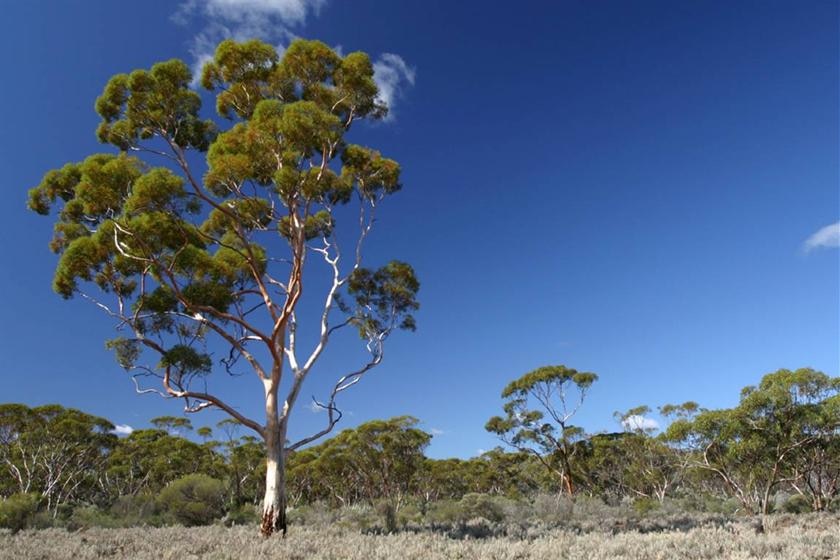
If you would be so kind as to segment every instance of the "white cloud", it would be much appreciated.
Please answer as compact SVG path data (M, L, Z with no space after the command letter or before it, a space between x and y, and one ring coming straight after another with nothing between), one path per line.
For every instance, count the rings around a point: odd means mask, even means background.
M327 0L184 0L170 19L183 26L196 21L201 29L192 40L189 50L192 57L193 87L197 86L203 65L211 59L218 43L229 38L240 41L256 38L274 44L281 55L284 50L284 45L297 37L293 29L304 25L310 14L317 16ZM374 63L374 79L380 91L379 98L389 107L389 113L385 120L391 120L395 117L393 111L395 104L407 88L414 85L416 70L408 65L400 55L385 52ZM343 48L339 44L335 49L343 57Z
M135 430L130 425L124 424L116 424L114 429L110 432L119 436L126 436L131 434Z
M638 430L654 430L659 429L659 425L656 420L640 415L630 415L622 421L622 424L625 429Z
M192 68L195 86L198 82L202 66L211 58L219 42L229 38L240 41L256 38L273 43L286 43L296 37L291 28L304 24L310 12L317 15L326 0L186 0L179 7L171 19L182 26L194 21L199 22L201 29L192 40L189 50L193 58ZM283 48L282 44L277 49L282 52Z
M203 4L206 11L213 16L235 21L259 17L276 17L284 23L293 24L300 24L304 22L310 10L317 15L326 0L205 0Z
M437 436L445 434L446 432L443 430L435 428L431 428L430 431L430 432L433 436Z
M393 108L396 101L400 98L407 87L415 84L416 70L408 65L401 56L391 53L384 53L373 63L374 79L379 89L379 98L389 107L389 113L385 120L393 119Z
M313 399L310 403L309 408L312 413L320 413L325 411L325 407L319 406Z
M186 0L178 8L172 18L176 23L185 24L192 18L202 14L210 18L234 22L254 21L260 18L274 18L284 24L293 25L304 23L309 12L313 12L317 15L326 0Z
M825 226L810 236L804 243L803 247L806 253L815 249L823 247L828 248L833 248L840 247L840 222Z

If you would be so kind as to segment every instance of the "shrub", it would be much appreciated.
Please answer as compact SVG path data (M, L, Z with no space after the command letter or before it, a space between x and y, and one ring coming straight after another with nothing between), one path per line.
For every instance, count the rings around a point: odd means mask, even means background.
M555 525L570 520L573 514L574 508L573 502L565 496L557 494L540 494L534 497L530 507L530 513L533 519L552 525Z
M27 493L17 493L0 502L0 527L11 529L14 534L29 525L37 510L39 497L35 494Z
M409 524L416 524L422 522L423 514L421 508L413 504L408 504L400 509L397 517L397 521L400 526L405 526Z
M840 513L840 496L839 496L832 499L828 504L826 509L830 512L836 513Z
M426 518L433 523L453 523L459 519L459 503L452 500L438 500L430 504L427 508Z
M352 505L343 507L337 510L334 510L332 515L336 517L338 526L364 531L380 526L384 525L383 520L374 508L367 504L358 503Z
M142 494L134 496L120 496L112 505L110 509L111 516L120 520L123 526L132 526L145 525L158 526L162 525L162 520L159 512L159 508L153 495L147 494Z
M781 507L782 511L789 513L798 514L810 512L812 509L810 501L804 495L796 494L791 496L786 500L783 503Z
M657 500L650 498L638 498L633 501L633 508L637 514L643 516L651 512L660 508L661 504Z
M124 525L123 520L114 517L94 506L79 506L73 510L66 523L66 528L72 531L90 527L116 528Z
M376 505L376 511L383 517L386 531L390 533L396 532L397 528L397 513L395 505L389 501L386 500L381 502Z
M176 521L186 526L205 525L222 516L224 512L224 504L225 488L223 482L203 474L191 474L175 480L162 490L158 498L158 502L162 509Z
M465 522L477 518L482 518L492 522L501 522L504 518L504 509L501 502L486 494L472 493L468 493L463 496L459 503L459 521Z
M338 521L342 511L330 507L322 502L316 502L300 506L287 510L287 521L291 524L305 526L323 526L330 525Z
M260 519L260 516L257 511L256 507L250 504L244 504L229 510L223 521L225 526L229 527L241 525L254 525L258 523Z

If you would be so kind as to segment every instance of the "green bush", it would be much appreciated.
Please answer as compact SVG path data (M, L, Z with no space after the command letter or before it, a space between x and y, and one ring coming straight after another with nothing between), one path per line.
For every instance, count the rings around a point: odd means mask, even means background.
M227 514L224 519L224 525L228 527L246 525L256 525L260 520L260 515L258 512L256 507L250 504L242 504L242 505L232 508Z
M426 517L428 521L435 523L453 523L458 520L460 511L458 502L451 500L438 500L428 505Z
M423 519L423 514L421 508L414 504L409 504L402 507L399 511L397 517L397 521L400 526L405 526L409 524L414 524L421 523Z
M812 511L811 503L809 499L804 496L799 494L796 494L791 496L782 504L781 509L786 513L800 514Z
M162 490L158 498L158 503L163 511L170 515L175 521L186 526L206 525L221 517L224 512L225 487L223 482L203 474L191 474L175 480Z
M316 502L311 504L307 504L292 508L287 510L287 520L289 524L304 526L326 526L338 522L345 508L340 509L331 508L326 504L322 502Z
M634 500L632 505L635 512L640 515L643 516L651 512L660 508L662 506L658 500L651 498L639 498Z
M556 494L539 494L534 497L527 512L534 519L551 525L555 525L570 520L574 512L574 504L568 497Z
M504 520L504 508L500 500L486 494L472 493L468 493L463 496L459 503L459 510L458 520L464 522L478 518L486 519L491 522L500 522Z
M113 517L109 513L94 506L79 506L73 510L66 522L66 529L73 531L90 527L116 528L124 526L124 520Z
M11 529L14 534L28 526L36 513L39 499L38 495L29 493L20 493L12 495L4 500L0 501L0 527Z
M123 526L140 526L144 525L159 526L163 524L159 511L159 508L154 496L150 494L140 494L135 496L120 496L112 505L110 509L111 516L120 520Z

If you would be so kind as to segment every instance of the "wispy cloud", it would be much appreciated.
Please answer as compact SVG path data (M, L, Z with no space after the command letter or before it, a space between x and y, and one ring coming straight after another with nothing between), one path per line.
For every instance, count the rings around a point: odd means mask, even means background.
M132 426L125 424L116 424L114 429L110 432L119 436L126 436L131 434L135 430Z
M803 248L806 253L819 248L833 248L840 247L840 221L826 226L820 229L809 237L804 243Z
M379 89L379 97L389 108L389 113L385 120L392 120L394 116L393 108L396 102L403 94L406 88L414 85L416 76L416 69L409 66L401 56L393 53L384 53L373 63L374 73L374 79Z
M193 38L189 49L193 59L193 73L196 84L200 74L201 68L211 58L218 43L225 39L231 38L239 41L256 38L276 44L281 51L284 44L296 37L293 29L304 24L309 14L317 15L324 4L326 0L187 0L180 4L171 20L181 25L195 24L201 29Z
M317 14L326 0L187 0L181 4L173 16L174 20L183 23L197 12L205 12L208 16L233 22L252 21L262 18L278 18L283 24L303 24L310 10Z
M317 16L327 0L184 0L170 19L180 25L196 25L199 29L189 45L195 86L200 78L201 68L211 59L218 43L229 38L240 41L256 38L273 44L282 52L287 44L297 36L296 31L305 25L310 15ZM386 120L393 120L395 104L407 88L414 85L416 72L400 55L385 52L374 61L374 78L380 90L379 98L390 108ZM341 55L342 48L340 44L336 49Z
M430 428L430 433L434 436L444 435L446 432L443 430L436 428Z
M659 429L659 423L654 419L639 415L630 415L622 421L622 424L625 429L636 430L654 430Z

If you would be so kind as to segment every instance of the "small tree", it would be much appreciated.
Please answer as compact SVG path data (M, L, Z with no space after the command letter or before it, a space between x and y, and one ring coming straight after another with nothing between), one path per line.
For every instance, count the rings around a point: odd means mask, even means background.
M186 413L218 408L258 434L266 443L266 481L261 530L265 536L286 528L285 462L287 453L330 432L341 417L335 398L382 361L384 342L395 329L413 329L419 284L410 265L395 260L376 270L362 268L363 246L384 198L400 189L400 166L373 149L348 143L346 135L356 120L382 118L388 110L379 99L369 56L358 51L342 57L321 42L294 40L280 59L274 47L258 41L239 42L223 41L201 75L202 86L216 92L216 110L232 124L220 133L221 124L200 115L201 97L189 87L192 77L187 64L175 59L111 78L95 105L102 120L97 131L99 140L117 147L120 153L97 154L46 174L40 185L30 191L29 208L43 215L60 205L51 248L60 255L52 286L64 298L80 294L114 318L122 336L109 342L120 364L130 372L139 392L184 400ZM338 378L328 397L318 404L328 411L325 429L297 442L287 442L289 420L304 383L337 329L354 327L366 344L370 359ZM248 417L212 389L212 373L220 367L234 374L243 359L256 378L266 417L261 421ZM323 260L326 284L315 319L315 345L304 355L300 352L297 313L305 287L320 286L309 279L318 269L306 266L309 256ZM358 229L347 251L347 232L338 235L340 208L354 203ZM210 349L224 346L224 358L214 363ZM206 170L202 175L196 154L206 153ZM157 378L160 389L143 383ZM140 157L159 162L155 167Z
M503 442L519 450L533 454L543 465L558 477L565 492L570 495L574 493L572 463L577 447L573 444L583 436L582 428L571 425L570 421L582 404L589 388L598 378L597 374L579 371L560 365L541 367L526 374L506 386L501 395L506 401L504 405L505 417L495 416L487 422L486 429L500 437Z

